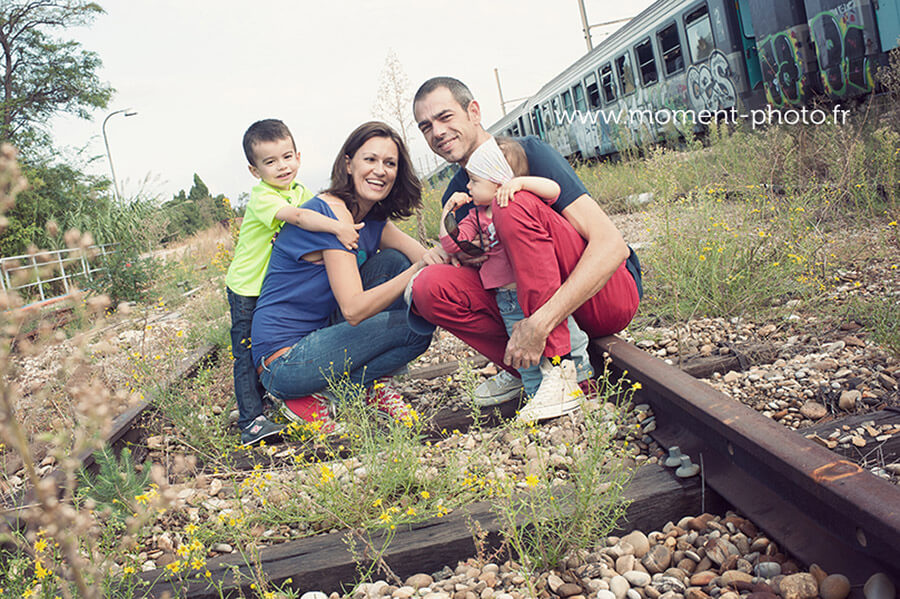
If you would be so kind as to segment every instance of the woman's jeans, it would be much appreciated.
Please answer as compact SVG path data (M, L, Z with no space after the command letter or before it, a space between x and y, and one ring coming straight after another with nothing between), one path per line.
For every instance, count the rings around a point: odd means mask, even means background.
M589 339L586 333L579 328L573 317L569 316L567 321L571 342L571 355L575 364L579 381L588 380L592 375L592 370L587 351ZM507 333L511 336L514 324L526 318L519 303L516 289L497 288L496 293L496 299ZM518 369L523 384L526 397L532 398L539 387L542 380L542 376L539 365Z
M351 382L367 387L378 378L395 373L427 349L431 341L431 335L417 335L407 325L406 308L403 298L399 298L383 311L353 326L343 320L338 311L332 318L332 324L310 333L283 354L264 367L260 379L269 393L280 399L289 399L321 391L334 379L347 376ZM388 249L371 256L359 269L364 289L372 288L392 278L410 267L410 261L399 251Z

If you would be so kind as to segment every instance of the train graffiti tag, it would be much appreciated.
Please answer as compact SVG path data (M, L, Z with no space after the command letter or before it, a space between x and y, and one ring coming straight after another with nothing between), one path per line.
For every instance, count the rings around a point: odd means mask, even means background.
M767 100L772 105L780 108L787 104L796 105L803 103L807 86L801 47L801 27L796 27L760 39L757 44Z
M831 10L824 11L812 17L809 21L818 58L821 78L826 91L833 96L845 96L849 94L871 92L874 87L873 66L867 57L867 44L875 44L866 34L861 18L861 13L858 0L851 0Z
M730 66L724 54L718 50L714 50L706 63L690 67L687 74L688 92L691 104L695 111L704 110L714 111L727 109L736 105L737 96L732 78L732 72Z

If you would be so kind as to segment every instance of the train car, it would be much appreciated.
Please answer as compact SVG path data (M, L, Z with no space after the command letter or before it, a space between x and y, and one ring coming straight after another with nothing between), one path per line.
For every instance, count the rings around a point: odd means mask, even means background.
M704 115L733 120L767 104L780 108L806 104L817 96L839 101L874 91L876 67L886 62L886 52L896 46L900 28L900 0L658 0L489 128L492 134L537 135L569 158L581 159L613 154L624 146L653 143L702 129Z

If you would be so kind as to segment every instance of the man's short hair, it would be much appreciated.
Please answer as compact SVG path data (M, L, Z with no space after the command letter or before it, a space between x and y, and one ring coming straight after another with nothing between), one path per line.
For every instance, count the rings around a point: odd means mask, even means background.
M289 138L291 141L296 153L296 145L289 129L281 120L275 119L265 119L253 123L246 131L243 137L243 148L247 159L250 165L255 166L255 157L253 151L253 146L261 142L270 142Z
M527 156L521 144L513 138L505 136L496 136L495 139L508 164L516 177L529 176L529 165Z
M413 106L427 95L439 87L443 87L449 90L454 98L464 111L466 110L473 99L473 95L467 86L459 80L452 77L442 76L438 76L430 79L423 83L417 91L414 97Z

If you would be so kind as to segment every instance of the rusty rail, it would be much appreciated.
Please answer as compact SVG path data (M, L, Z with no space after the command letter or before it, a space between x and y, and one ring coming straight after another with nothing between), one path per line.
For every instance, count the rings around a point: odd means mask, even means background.
M873 573L882 571L900 581L900 490L832 452L769 419L698 380L614 336L593 341L591 349L597 360L604 351L610 353L614 370L628 370L628 379L642 383L636 400L651 404L658 424L652 436L664 447L676 445L702 467L705 482L764 530L784 548L806 563L817 563L827 571L844 572L854 585L863 583Z

